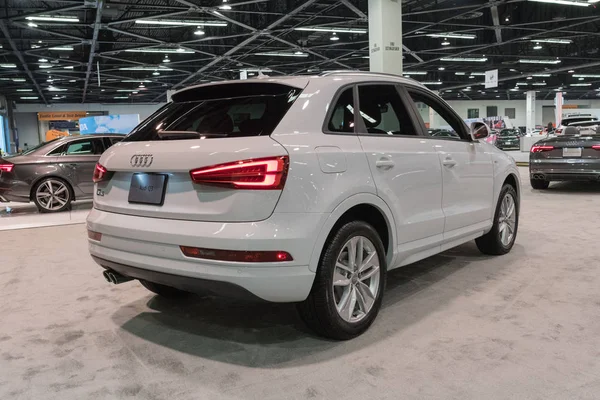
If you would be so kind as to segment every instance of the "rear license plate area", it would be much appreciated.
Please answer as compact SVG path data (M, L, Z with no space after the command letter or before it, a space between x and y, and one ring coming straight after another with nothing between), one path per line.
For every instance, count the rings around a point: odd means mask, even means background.
M563 157L567 158L570 157L581 157L582 155L582 149L580 148L563 148Z
M168 176L163 174L141 173L136 173L132 175L128 199L129 203L140 204L158 205L161 206L164 204L164 200L167 184Z

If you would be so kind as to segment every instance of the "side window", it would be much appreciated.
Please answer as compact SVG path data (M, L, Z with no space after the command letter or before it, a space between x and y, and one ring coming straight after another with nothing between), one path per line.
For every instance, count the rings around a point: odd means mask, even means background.
M361 85L359 88L359 98L360 114L364 123L368 133L372 134L391 135L404 135L417 136L418 132L413 125L413 121L398 92L394 85Z
M341 93L334 107L327 125L327 130L333 132L350 133L354 133L354 111L353 90L352 86Z
M111 139L110 137L111 143L112 145L113 143L113 145L123 140L123 138L112 137Z
M414 102L423 122L425 123L425 127L431 137L438 138L461 140L465 134L464 129L464 124L444 107L432 98L421 93L415 92L409 90L409 94Z
M47 154L49 156L54 155L52 156L60 155L62 154L66 147L64 144L59 146Z
M79 140L68 144L65 155L98 155L103 153L103 147L100 140L96 139L89 139L85 140Z

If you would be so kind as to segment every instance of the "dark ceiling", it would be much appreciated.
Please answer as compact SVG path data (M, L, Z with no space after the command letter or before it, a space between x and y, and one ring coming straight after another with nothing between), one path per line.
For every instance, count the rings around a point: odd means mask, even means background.
M238 78L241 70L263 69L266 75L301 74L336 69L368 70L368 34L337 32L338 40L331 40L332 32L297 31L301 27L367 28L367 0L343 0L209 0L0 0L0 92L19 102L71 103L76 102L154 102L166 100L166 91L205 81ZM525 90L537 90L539 99L551 99L557 90L565 91L567 98L597 98L600 94L600 11L594 6L560 5L534 1L413 0L403 1L404 71L426 73L410 77L423 82L443 82L429 87L440 92L446 99L523 99ZM482 71L499 69L500 87L484 90ZM554 64L530 64L518 60L560 60ZM483 62L442 60L449 57L487 59ZM427 35L437 33L464 36L460 38L433 38ZM163 25L173 21L188 21L186 26ZM547 43L547 39L562 41L566 43Z

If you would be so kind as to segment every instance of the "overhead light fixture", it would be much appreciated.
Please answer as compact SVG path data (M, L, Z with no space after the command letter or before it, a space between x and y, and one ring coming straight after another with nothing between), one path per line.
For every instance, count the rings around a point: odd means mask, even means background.
M485 62L489 59L485 57L477 57L479 58L471 57L448 57L446 58L442 58L441 61L448 62Z
M470 75L469 77L470 79L474 79L476 77L474 75Z
M535 82L531 84L534 86L544 86L548 85L544 82Z
M439 67L438 70L440 71L444 71L445 69L445 67Z
M462 39L466 39L471 40L476 39L476 35L470 34L449 33L435 33L431 34L427 34L426 36L434 38L447 38Z
M34 96L21 96L20 99L25 100L36 100L40 97Z
M346 33L366 34L368 29L360 28L354 28L336 27L316 26L311 27L298 27L293 30L300 31L306 31L323 32Z
M573 42L572 40L568 39L554 39L551 38L547 39L536 39L530 41L532 42L541 43L545 43L564 44L569 44Z
M0 68L16 68L16 64L6 63L0 63Z
M15 82L26 82L26 79L24 78L12 78L12 81Z
M535 50L539 50L543 48L539 43L535 43L537 44L532 48Z
M71 83L77 82L76 81L74 78L73 80L69 80L70 84Z
M585 79L586 78L581 77L577 79L581 81Z
M127 96L115 96L112 98L117 99L129 99L129 97Z
M575 84L570 84L570 86L577 87L585 87L593 85L590 83L573 83Z
M455 75L460 76L466 75L466 73L464 72L455 72Z
M151 74L154 76L158 76L161 74L157 71L155 71Z
M32 22L28 22L27 25L30 27L38 27L38 25Z
M59 22L69 22L76 23L80 21L77 17L55 16L29 16L31 17L27 17L24 19L31 21L38 21Z
M120 89L118 90L116 91L118 92L137 92L137 89Z
M150 83L153 81L149 80L137 80L130 79L126 80L121 80L122 83L142 83L142 82L146 83Z
M443 46L447 46L451 44L448 40L444 40L441 44Z
M135 91L130 93L134 94L138 94L140 92L137 91Z
M72 51L74 50L73 47L67 46L59 46L55 47L50 47L49 50L64 51Z
M230 10L233 8L229 5L224 5L217 7L221 10Z
M240 72L244 71L249 72L264 72L269 73L273 71L269 68L244 68L239 70ZM311 72L313 71L309 71L307 72Z
M574 74L573 77L580 78L600 78L600 75L598 74Z
M532 76L529 76L525 79L530 80L534 79L533 78Z
M561 60L557 59L521 59L517 62L525 64L557 64L561 63Z
M204 35L205 33L205 31L199 28L193 33L196 35Z
M34 90L32 89L18 89L15 91L20 92L31 92Z
M137 24L158 25L175 26L218 26L222 27L227 26L227 22L218 20L209 21L181 20L157 19L139 19L134 22Z
M50 64L42 64L41 63L40 68L45 69L52 68L52 65Z
M149 53L173 53L188 54L195 53L194 51L188 50L181 48L137 48L135 49L128 49L124 51L126 52Z
M72 69L70 70L74 69L74 66L65 66L64 69Z
M48 61L47 59L43 58L42 58L38 60L38 62L43 63L47 63Z
M568 73L573 73L576 71L574 70L569 70Z
M154 71L158 70L159 71L171 71L174 69L163 67L145 67L140 66L136 67L122 67L118 69L120 70L133 71Z
M485 73L483 72L473 72L469 75L474 76L485 76Z
M516 86L526 86L529 84L526 82L518 82L517 81Z
M287 57L308 57L308 54L303 52L297 51L295 52L267 52L255 53L255 55L266 56Z
M531 76L536 77L549 77L552 75L548 74L534 74Z
M561 5L569 5L586 7L597 2L597 0L593 1L584 2L573 0L529 0L529 1Z
M64 91L67 91L67 89L63 89L51 86L46 90L54 92Z
M425 75L428 73L425 71L406 71L402 74L409 75Z
M331 41L338 41L339 39L339 38L335 32L334 32L330 38Z
M441 85L444 83L440 81L431 81L429 82L420 82L424 85Z

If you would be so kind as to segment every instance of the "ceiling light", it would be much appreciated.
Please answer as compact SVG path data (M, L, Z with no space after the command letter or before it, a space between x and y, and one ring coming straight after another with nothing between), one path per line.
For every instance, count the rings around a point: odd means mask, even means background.
M36 96L23 96L21 97L20 98L20 99L27 100L36 100L39 98Z
M26 82L26 79L24 78L12 78L12 81L15 82Z
M16 64L4 63L0 63L0 68L16 68Z
M534 79L533 78L532 76L529 76L525 79L530 80Z
M70 83L72 83L76 82L76 80L69 80Z
M120 89L118 90L116 91L118 92L137 92L137 89Z
M474 75L470 75L469 77L470 79L474 79L476 77Z
M354 28L336 27L317 26L313 27L302 27L294 28L294 30L299 31L305 31L326 32L349 33L363 34L367 34L367 29L361 28Z
M444 40L441 44L442 46L446 46L450 45L450 42L448 40Z
M582 78L600 78L600 75L596 74L574 74L573 77Z
M138 48L134 49L128 49L124 51L127 52L150 53L182 53L180 54L189 53L194 53L194 51L188 50L181 48Z
M517 81L516 86L526 86L529 84L526 82L518 82Z
M557 64L561 63L561 60L557 59L551 60L553 59L521 59L520 58L519 63L532 64Z
M26 20L35 21L40 21L59 22L79 22L79 19L77 17L55 16L31 16L25 18Z
M334 32L330 38L331 41L338 41L339 39L339 38L335 32Z
M206 33L201 29L199 29L195 31L194 34L197 35L203 35Z
M222 10L230 10L233 8L229 5L224 5L217 7Z
M73 47L67 46L58 46L56 47L50 47L49 50L64 51L73 51Z
M476 36L472 34L468 34L450 33L435 33L433 34L427 34L426 36L434 38L448 38L463 39L467 39L471 40L476 38Z
M443 67L439 67L438 70L443 71L446 69Z
M150 83L153 81L149 80L135 80L129 79L131 80L121 80L122 83L142 83L142 82L146 83Z
M41 68L43 69L52 68L52 65L48 64L41 64L40 67Z
M406 71L402 74L413 75L425 75L428 73L425 71Z
M28 22L27 25L30 27L38 27L38 25L32 22Z
M239 70L240 72L244 71L249 72L265 72L269 73L273 71L269 68L245 68ZM312 71L307 71L310 72Z
M65 66L64 69L72 69L75 67L73 66Z
M585 79L583 77L579 77L581 78L579 78L577 79L581 81Z
M18 89L15 91L20 92L31 92L34 90L32 89Z
M54 92L63 91L67 91L67 89L63 89L51 86L46 90Z
M136 91L134 91L130 93L134 94L138 94L140 92Z
M568 44L572 43L572 40L568 39L538 39L534 40L531 40L531 42L542 43L547 43L564 44Z
M574 0L529 0L529 1L545 3L561 5L570 5L587 7L589 5L593 3L591 2L582 2Z
M474 76L485 76L485 73L483 72L473 72L469 75Z
M420 82L424 85L441 85L444 83L440 81L431 81L429 82Z
M115 96L112 98L117 99L129 99L129 97L127 96Z
M517 70L515 69L511 69L508 71L513 72L517 72Z
M155 71L151 74L154 76L158 76L161 74L157 71Z
M539 50L543 48L539 43L535 43L537 44L532 48L535 50Z
M133 71L157 71L155 70L162 71L171 71L174 69L163 67L144 67L138 66L140 67L122 67L118 69L120 70Z
M519 89L517 88L513 88L508 90L512 91L519 91Z
M223 21L213 20L215 21L208 21L180 20L158 19L139 19L134 22L137 24L158 25L179 26L223 26L221 27L227 26L227 22Z
M476 58L464 57L448 57L446 58L442 58L441 61L448 62L486 62L488 59L485 57Z
M269 56L288 57L308 57L308 54L306 53L301 52L297 51L298 52L266 52L256 53L256 55L265 56Z
M531 76L536 77L549 77L552 75L548 74L534 74Z
M466 73L464 72L455 72L455 75L460 76L466 75Z
M576 71L574 70L569 70L568 73L573 73Z
M591 86L593 84L589 83L573 83L575 84L570 84L570 86L583 87Z
M546 83L544 82L535 82L531 84L534 86L546 86Z
M47 59L43 58L42 58L38 60L38 62L43 63L47 63L48 61Z

